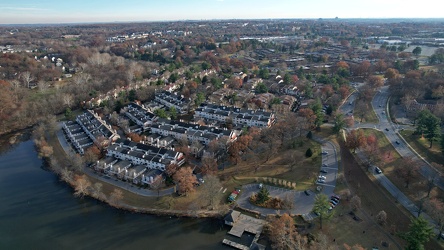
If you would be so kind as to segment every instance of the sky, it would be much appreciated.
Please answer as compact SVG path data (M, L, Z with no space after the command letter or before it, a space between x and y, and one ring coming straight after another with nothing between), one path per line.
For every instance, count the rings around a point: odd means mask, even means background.
M1 0L0 5L0 24L72 23L95 22L167 21L174 20L201 20L224 19L315 18L443 18L442 5L442 0L305 0L70 0Z

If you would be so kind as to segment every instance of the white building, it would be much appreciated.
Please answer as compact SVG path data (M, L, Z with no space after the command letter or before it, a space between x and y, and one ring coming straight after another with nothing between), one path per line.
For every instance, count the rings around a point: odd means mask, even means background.
M202 119L206 120L222 122L224 123L230 120L232 120L234 126L241 127L247 126L250 127L256 127L263 128L270 127L275 121L275 117L274 113L260 110L241 109L241 108L223 106L211 104L203 103L195 111L194 119L197 120Z
M167 168L166 167L172 164L182 165L185 161L183 153L170 150L133 142L126 140L119 139L107 148L107 156L111 156L118 159L130 161L134 165L143 165L150 169L157 169L163 171Z

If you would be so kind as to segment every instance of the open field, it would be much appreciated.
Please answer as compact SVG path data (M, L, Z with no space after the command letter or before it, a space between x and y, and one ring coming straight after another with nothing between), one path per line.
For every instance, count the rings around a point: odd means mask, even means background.
M271 177L296 183L296 190L304 190L308 188L314 187L314 183L321 165L321 150L319 144L311 140L304 138L300 138L301 142L296 148L293 148L282 150L267 162L261 162L257 163L246 160L241 160L238 164L227 167L223 170L219 171L219 175L223 181L226 181L226 185L232 190L235 186L256 182L256 177ZM305 158L305 153L308 148L311 148L313 152L313 156L309 158ZM297 162L291 167L293 159Z
M354 156L341 144L341 154L345 160L343 161L344 169L346 172L346 178L349 186L352 192L361 198L362 209L360 211L364 216L359 217L363 219L366 217L370 220L376 221L376 216L379 211L384 210L387 214L387 222L385 226L381 227L375 227L368 223L368 229L363 229L367 233L361 233L364 231L358 231L358 234L348 231L350 239L355 239L357 234L362 236L363 240L356 239L356 242L364 242L368 241L368 235L371 228L378 230L384 230L387 238L391 237L395 241L402 245L404 244L402 239L399 238L396 233L407 231L411 216L400 204L396 203L395 199L380 186L373 178L369 178L369 174L366 172L366 168L360 165L354 160ZM440 249L440 247L436 241L431 241L426 245L426 249ZM332 230L334 235L339 233L338 237L341 237L343 230ZM374 241L379 244L383 238L375 238ZM371 248L367 245L364 245L364 247ZM382 249L381 245L378 246ZM344 230L350 230L346 228Z
M410 146L420 155L425 158L428 162L433 163L433 162L442 164L443 162L444 164L444 156L442 152L440 147L439 142L434 142L432 148L429 147L430 144L428 140L417 135L414 135L412 130L402 130L404 131L400 131L400 133ZM440 172L444 173L444 168L440 168Z

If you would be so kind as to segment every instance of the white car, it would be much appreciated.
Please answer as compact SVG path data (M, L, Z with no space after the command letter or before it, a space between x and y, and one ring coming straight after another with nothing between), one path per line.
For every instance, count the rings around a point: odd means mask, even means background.
M317 179L321 179L325 180L326 178L326 177L321 175L317 177L319 178Z
M317 182L320 183L325 183L325 179L318 179Z

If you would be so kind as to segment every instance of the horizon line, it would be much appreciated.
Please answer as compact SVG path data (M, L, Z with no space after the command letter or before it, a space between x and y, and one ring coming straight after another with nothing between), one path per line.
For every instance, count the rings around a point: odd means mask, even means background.
M443 20L444 22L444 17L348 17L350 18L330 17L326 18L320 17L315 17L311 18L227 18L205 19L197 19L157 20L146 20L112 21L103 21L69 22L40 23L15 23L11 24L5 23L0 23L0 26L42 26L49 25L47 26L58 25L72 25L103 24L117 24L140 23L156 23L179 22L191 22L226 21L231 21L229 20L238 21L247 20L251 21L270 20L401 20L405 19L408 20Z

